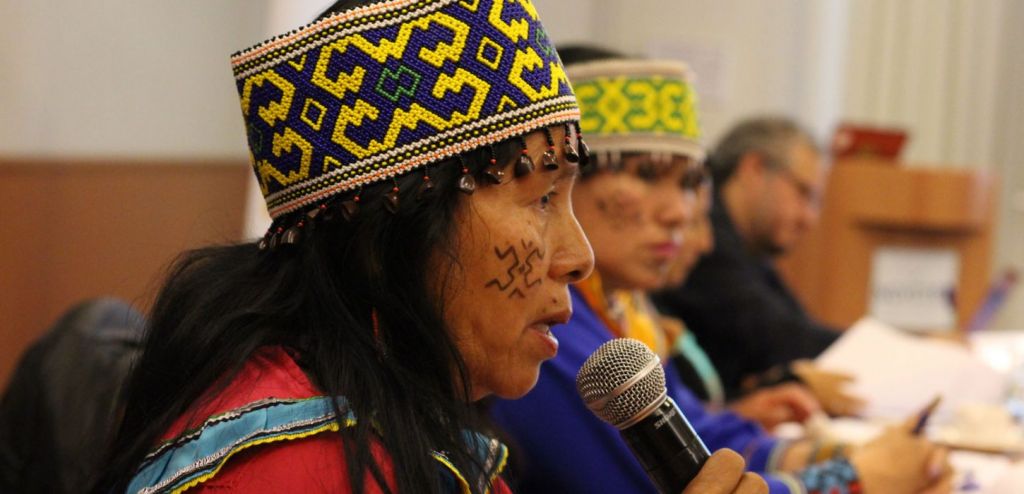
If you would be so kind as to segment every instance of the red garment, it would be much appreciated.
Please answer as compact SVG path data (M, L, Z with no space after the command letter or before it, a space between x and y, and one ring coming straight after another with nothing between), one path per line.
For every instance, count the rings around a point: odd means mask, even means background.
M228 386L222 392L211 399L207 396L200 400L200 406L190 411L173 423L161 440L166 440L176 437L186 430L199 427L207 418L265 398L308 398L322 395L283 347L262 347L254 353Z
M241 451L232 456L215 476L189 491L198 493L233 491L258 494L288 492L315 493L319 492L342 493L351 492L351 484L340 437L334 432L324 432L309 437L260 445ZM265 398L306 398L323 395L313 385L288 353L281 347L267 347L256 352L222 393L175 422L162 439L174 438L186 430L200 426L207 418ZM396 490L391 460L377 440L371 444L371 450L392 492ZM384 492L368 471L364 480L367 493L375 494ZM498 477L491 492L495 494L512 494L507 485Z
M249 493L282 493L286 492L307 493L339 493L350 492L350 481L340 440L336 433L328 432L302 439L268 444L247 450L230 459L218 475L193 489L197 493L233 491ZM384 453L380 445L375 443L371 447L376 460L381 465L393 493L395 488L391 462ZM367 493L376 494L384 492L368 472L364 479Z

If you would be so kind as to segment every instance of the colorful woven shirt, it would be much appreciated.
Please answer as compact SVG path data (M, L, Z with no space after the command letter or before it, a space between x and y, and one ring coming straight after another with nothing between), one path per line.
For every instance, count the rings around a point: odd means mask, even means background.
M321 395L286 351L279 347L266 347L256 353L222 393L209 402L186 414L170 428L163 443L148 455L129 485L128 493L143 494L228 489L245 492L350 492L351 486L340 436L329 433L354 424L356 419L351 413L337 421L330 399ZM490 482L493 494L508 494L507 487L499 476L507 460L507 448L498 441L477 433L465 432L465 439L482 467L493 474L485 480ZM443 492L461 494L469 492L468 479L479 478L456 469L443 453L434 453ZM395 488L390 457L378 441L368 445L393 493ZM367 493L384 492L367 473L366 479ZM347 409L345 400L339 397L336 402L341 410Z
M273 218L345 191L356 189L465 152L549 126L578 121L577 103L560 61L530 0L391 0L338 13L234 55L232 61L254 167Z

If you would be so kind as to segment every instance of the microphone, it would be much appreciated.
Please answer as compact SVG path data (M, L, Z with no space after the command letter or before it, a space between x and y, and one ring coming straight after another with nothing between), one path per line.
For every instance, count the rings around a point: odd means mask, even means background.
M597 349L583 364L576 377L577 391L589 409L602 420L619 429L621 435L661 494L679 494L697 474L710 455L709 451L671 398L667 396L664 371L659 358L643 343L635 339L619 338L607 342Z

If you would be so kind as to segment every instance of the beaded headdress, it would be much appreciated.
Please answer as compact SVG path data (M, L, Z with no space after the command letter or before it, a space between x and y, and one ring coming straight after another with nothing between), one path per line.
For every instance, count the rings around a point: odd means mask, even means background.
M576 125L580 113L562 65L529 0L391 0L340 12L232 55L232 65L241 102L254 169L273 219L325 203L341 195L474 150L558 124ZM472 183L460 183L460 188L471 193Z
M686 65L678 61L630 59L611 59L569 65L566 70L579 101L582 115L580 127L587 136L587 144L596 157L598 164L619 161L613 157L622 153L641 152L665 156L674 155L685 156L698 163L704 159L705 153L699 142L700 132L698 120L696 96L692 86L692 74ZM602 161L602 156L613 156Z

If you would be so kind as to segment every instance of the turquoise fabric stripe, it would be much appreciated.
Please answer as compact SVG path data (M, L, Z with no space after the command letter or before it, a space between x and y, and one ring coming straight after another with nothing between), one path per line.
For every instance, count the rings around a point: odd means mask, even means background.
M252 440L267 438L314 429L334 419L334 413L327 396L298 401L285 401L242 413L237 416L203 427L198 437L169 449L159 455L143 467L129 483L128 493L151 493L172 489L217 466L218 461L241 445ZM337 403L342 410L347 409L347 403L340 397ZM351 411L346 418L355 420Z
M200 429L197 436L166 448L144 465L131 481L127 492L135 494L151 494L172 491L214 470L226 456L246 443L314 430L333 421L335 416L327 396L301 400L272 400L262 404L251 404L223 415ZM507 448L498 441L476 431L463 431L463 436L485 471L492 472L489 481L499 474L508 454ZM482 479L482 472L470 472L469 477L450 470L448 466L440 463L442 485L451 493L463 492L457 475L470 479ZM349 403L340 396L337 400L339 409L346 410ZM355 422L355 416L351 411L345 415L345 422Z
M675 341L675 350L682 355L691 363L703 382L709 397L709 402L719 406L724 405L725 396L723 387L718 373L708 356L699 345L696 338L692 332L686 331Z

